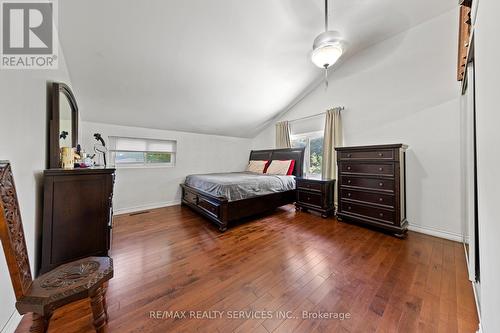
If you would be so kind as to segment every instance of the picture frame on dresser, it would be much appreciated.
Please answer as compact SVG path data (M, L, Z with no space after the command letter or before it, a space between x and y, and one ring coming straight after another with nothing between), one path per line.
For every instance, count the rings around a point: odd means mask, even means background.
M409 146L402 144L390 144L388 145L358 146L352 147L337 147L338 183L338 208L337 215L338 219L365 224L388 231L399 237L405 237L408 229L406 209L406 151Z

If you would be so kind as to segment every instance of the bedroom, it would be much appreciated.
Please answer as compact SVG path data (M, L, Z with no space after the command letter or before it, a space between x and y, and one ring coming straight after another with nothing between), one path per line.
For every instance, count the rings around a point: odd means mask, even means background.
M158 1L41 1L54 6L51 34L38 31L36 21L18 19L27 2L2 0L2 59L0 71L0 160L11 161L2 177L13 174L19 207L28 257L8 252L6 196L1 195L0 225L5 256L0 255L0 332L28 332L33 322L53 332L128 331L160 332L423 331L498 332L500 327L498 240L500 234L495 208L500 195L497 177L498 116L495 112L499 48L494 42L500 27L496 17L500 4L485 0L461 1L329 0L299 1ZM20 257L36 282L62 283L67 293L100 271L102 278L77 297L44 305L44 311L25 305L31 284L16 289L14 269ZM52 37L53 68L43 53L37 69L22 67L24 58L8 49L24 44L23 33L28 44ZM314 56L313 40L325 30L335 31L332 44L342 55L326 71ZM61 273L63 266L89 256L102 257L101 268L76 278L65 270L65 279L47 280L43 274ZM259 169L245 185L232 178L196 187L187 176L244 172L252 160ZM77 144L81 163L107 164L107 168L73 168ZM35 17L44 24L44 7L34 6ZM272 179L272 186L263 188L261 179ZM230 199L230 194L249 196ZM62 286L49 288L53 294Z

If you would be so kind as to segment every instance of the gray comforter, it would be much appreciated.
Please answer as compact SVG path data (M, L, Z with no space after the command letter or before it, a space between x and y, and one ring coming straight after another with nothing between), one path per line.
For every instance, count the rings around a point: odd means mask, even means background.
M235 172L233 173L220 173L208 174L190 175L186 177L185 184L189 186L203 191L218 197L224 197L231 201L239 200L267 194L286 191L295 189L295 176L287 176L259 174L248 172Z

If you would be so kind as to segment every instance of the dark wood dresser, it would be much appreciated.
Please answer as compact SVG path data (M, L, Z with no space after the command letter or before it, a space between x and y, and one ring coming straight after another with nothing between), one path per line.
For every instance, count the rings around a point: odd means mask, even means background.
M337 215L340 219L351 220L368 224L388 230L399 236L404 236L407 230L408 224L406 216L406 180L405 157L407 146L402 144L395 144L391 145L367 146L336 148L337 155L339 186L339 205Z
M335 179L319 179L303 177L296 177L296 209L311 210L321 213L322 217L326 218L335 212L334 205L334 189Z
M111 245L112 212L112 201L115 172L114 168L90 168L69 170L61 169L49 169L44 171L44 206L42 232L40 275L64 263L90 256L107 256Z

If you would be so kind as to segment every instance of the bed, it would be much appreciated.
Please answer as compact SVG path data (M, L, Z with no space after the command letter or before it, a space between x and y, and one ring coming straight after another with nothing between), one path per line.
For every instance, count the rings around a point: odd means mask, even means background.
M250 154L249 160L295 160L292 176L282 176L259 174L253 174L246 172L223 173L200 175L188 175L184 184L180 185L182 189L182 204L188 206L216 224L221 232L226 231L229 223L270 211L295 201L295 177L303 177L304 148L285 148L287 149L263 150L253 150Z

